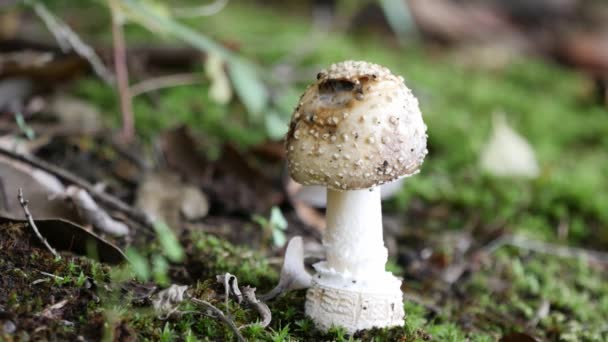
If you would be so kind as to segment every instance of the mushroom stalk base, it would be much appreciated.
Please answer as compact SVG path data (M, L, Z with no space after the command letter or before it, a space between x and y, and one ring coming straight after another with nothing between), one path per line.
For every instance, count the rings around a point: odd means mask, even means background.
M327 255L327 260L313 265L317 272L313 278L312 285L307 294L305 309L306 313L315 323L318 328L326 331L333 326L342 326L351 334L359 330L377 327L402 326L404 317L403 304L400 280L385 270L387 251L383 244L380 195L379 187L365 190L339 191L328 189L327 212L327 228L323 240Z

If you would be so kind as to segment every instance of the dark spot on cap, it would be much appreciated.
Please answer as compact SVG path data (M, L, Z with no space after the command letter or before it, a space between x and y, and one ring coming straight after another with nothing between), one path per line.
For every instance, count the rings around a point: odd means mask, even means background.
M322 94L333 93L345 91L348 92L352 91L355 87L354 83L348 80L335 79L332 79L321 82L319 85L319 92Z

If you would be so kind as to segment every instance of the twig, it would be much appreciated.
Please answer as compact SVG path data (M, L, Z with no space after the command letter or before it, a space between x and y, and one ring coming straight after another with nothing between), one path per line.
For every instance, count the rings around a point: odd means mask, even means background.
M75 205L82 219L101 231L116 236L123 236L129 234L129 227L123 223L114 219L106 213L106 211L99 207L87 191L76 186L71 185L66 188L65 194Z
M62 277L46 272L42 271L39 271L41 274L52 278L55 279L62 281L66 278Z
M222 311L208 302L197 298L191 297L191 301L195 303L205 307L211 311L231 329L237 338L241 342L246 342L245 338L243 337L233 321L228 318Z
M262 319L260 325L265 328L269 325L272 319L271 311L267 305L263 302L256 298L255 292L257 288L252 288L248 286L245 286L242 291L245 299L249 305L253 306L260 315ZM239 329L242 329L252 325L253 324L247 324L240 327Z
M608 264L608 253L597 251L573 247L556 245L540 241L532 240L517 235L505 236L497 239L492 242L483 249L489 255L499 248L505 245L510 245L517 248L566 258L572 258L583 257L594 260L599 263Z
M131 142L134 136L134 118L132 104L132 97L130 93L126 51L124 32L123 27L124 21L118 3L114 0L110 0L109 3L112 19L112 33L113 41L114 63L115 71L117 79L118 91L123 122L122 133L122 137L126 143Z
M85 190L96 200L114 210L120 211L129 217L133 221L146 228L146 232L151 233L154 231L152 219L147 215L141 211L130 206L119 199L107 193L100 191L87 181L67 171L37 158L20 154L0 148L0 154L9 158L23 162L29 165L47 172L54 175L63 182L75 185Z
M533 318L528 321L526 325L527 329L534 329L538 324L541 320L548 316L548 315L550 311L550 301L546 299L543 299L540 304Z
M80 39L78 35L66 24L50 12L46 6L39 1L31 0L26 0L26 3L31 6L53 35L63 51L74 50L80 56L87 60L97 75L109 85L113 85L114 82L113 77L94 50Z
M23 208L26 218L28 221L30 226L40 240L54 256L56 259L61 259L60 255L56 251L40 233L33 219L28 207L28 201L23 198L23 192L21 188L19 188L18 195L19 202Z
M228 4L229 0L215 0L213 3L196 7L188 8L177 8L172 10L174 16L179 17L183 17L190 18L204 16L210 16L214 15L218 13Z
M148 92L170 87L190 85L200 82L200 77L195 73L181 73L183 74L178 74L158 77L145 80L135 84L130 87L131 97L135 97Z

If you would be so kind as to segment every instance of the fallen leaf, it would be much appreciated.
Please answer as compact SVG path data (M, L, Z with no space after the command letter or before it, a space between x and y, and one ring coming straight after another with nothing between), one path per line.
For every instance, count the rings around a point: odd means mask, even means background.
M177 311L178 307L183 300L188 286L184 285L182 286L173 284L169 288L162 290L156 294L154 299L152 300L153 306L157 315L161 319L166 319L170 316Z
M63 314L63 308L68 302L67 298L62 300L54 304L47 307L41 312L40 311L39 316L44 317L48 319L55 320L59 319Z
M103 262L113 264L118 264L126 261L126 256L119 248L77 224L63 219L39 219L33 218L40 233L48 242L53 247L58 250L71 252L80 255L91 257ZM17 219L0 215L0 224L11 223L23 223L27 225L27 221L25 219ZM35 235L30 227L23 227L29 235L31 243L39 245L40 241Z
M34 218L62 218L78 222L78 214L70 205L61 200L52 198L64 193L65 189L62 183L55 177L50 174L38 169L33 168L29 165L0 156L0 167L2 171L0 174L0 213L5 217L20 219L24 217L23 210L18 200L18 189L22 188L27 195L27 199L29 202L29 208Z
M493 124L493 131L489 140L481 152L480 161L481 168L485 171L495 176L510 177L519 177L534 178L539 175L539 167L533 147L523 137L507 124L506 120L503 114L498 114L494 117Z
M145 175L137 190L135 206L143 211L150 216L161 220L165 222L174 229L180 230L183 225L180 215L183 215L185 219L190 221L200 219L207 215L209 208L209 204L207 198L198 187L182 182L177 174L167 171L162 171Z
M191 185L184 185L182 189L182 195L181 200L180 211L184 218L190 221L199 220L205 217L209 210L209 205L207 197L198 188Z
M224 209L230 212L259 213L267 212L273 205L277 205L282 201L284 197L273 184L269 177L265 175L264 171L256 168L249 163L246 156L230 144L225 144L222 150L220 159L214 163L214 171L211 181L207 185L213 193L215 199L220 199Z
M91 135L100 132L103 127L101 118L101 114L98 108L90 103L74 97L59 94L49 100L48 112L58 120L58 130L65 134L75 133L80 134L87 134Z
M230 144L226 144L222 146L219 159L214 161L208 161L201 152L203 146L191 135L187 128L181 127L162 134L161 147L169 167L179 173L187 181L201 187L210 200L211 206L221 211L229 213L244 213L248 215L267 212L272 206L280 203L284 197L271 180L266 171L258 168L249 160L250 155L246 155Z
M160 136L160 146L168 166L183 176L187 180L197 185L202 186L208 183L211 170L211 164L201 152L197 148L200 144L193 136L188 128L184 126L179 127L165 132Z

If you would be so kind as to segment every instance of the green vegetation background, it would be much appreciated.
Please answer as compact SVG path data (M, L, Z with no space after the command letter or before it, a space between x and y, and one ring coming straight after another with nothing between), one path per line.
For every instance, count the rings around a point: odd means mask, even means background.
M309 51L300 56L297 65L303 71L347 59L366 60L387 66L394 72L402 75L419 99L429 134L429 153L420 174L407 180L400 195L385 207L387 212L405 212L412 201L421 201L426 209L441 206L449 210L448 219L409 219L407 228L423 231L428 235L460 230L474 218L481 229L503 223L509 231L549 242L558 242L557 226L564 221L569 225L568 240L559 243L605 251L608 243L608 112L584 93L590 82L582 75L534 58L524 57L503 69L490 70L457 64L450 54L428 49L413 41L397 48L394 41L373 34L353 35L333 32L314 37L309 18L233 1L217 15L187 21L188 25L216 40L236 42L239 53L270 71L272 66L299 51ZM437 316L424 307L407 301L405 328L398 330L372 331L358 338L374 340L390 340L398 336L413 340L429 337L438 341L491 341L507 332L524 330L544 300L551 304L550 313L533 329L539 336L567 341L598 341L608 339L608 282L605 274L597 273L584 258L566 259L504 247L499 249L489 262L458 288L465 298L450 298ZM268 133L267 123L248 116L244 107L235 101L226 106L215 104L207 94L209 84L204 80L202 84L162 90L157 104L153 105L141 97L134 100L137 129L142 138L149 139L165 128L182 123L222 140L232 140L245 147L263 141ZM505 113L509 124L529 140L536 152L542 169L540 178L533 180L499 179L483 174L478 164L479 153L490 135L492 115L495 111ZM302 314L303 292L283 296L271 305L273 321L270 331L253 326L244 332L253 340L348 340L339 329L321 337ZM127 307L120 307L115 311L134 328L142 339L169 340L178 336L214 340L231 333L213 319L190 314L179 320L165 323ZM197 245L210 270L234 272L241 282L267 288L278 276L259 256L245 262L239 258L245 252L210 236L200 236ZM115 94L98 80L90 77L74 86L78 95L99 105L117 125L119 111ZM291 108L308 81L294 83L293 91L275 93L279 116L287 122ZM173 43L170 38L154 35L135 24L126 27L129 44ZM256 316L234 304L230 307L236 320L242 323ZM60 16L74 10L65 1L55 1L54 8ZM493 287L497 279L508 285L498 296ZM210 283L202 278L197 289L203 294ZM424 295L423 284L408 284ZM101 24L93 22L88 29L95 32ZM92 312L102 309L92 305ZM85 11L100 11L95 7Z

